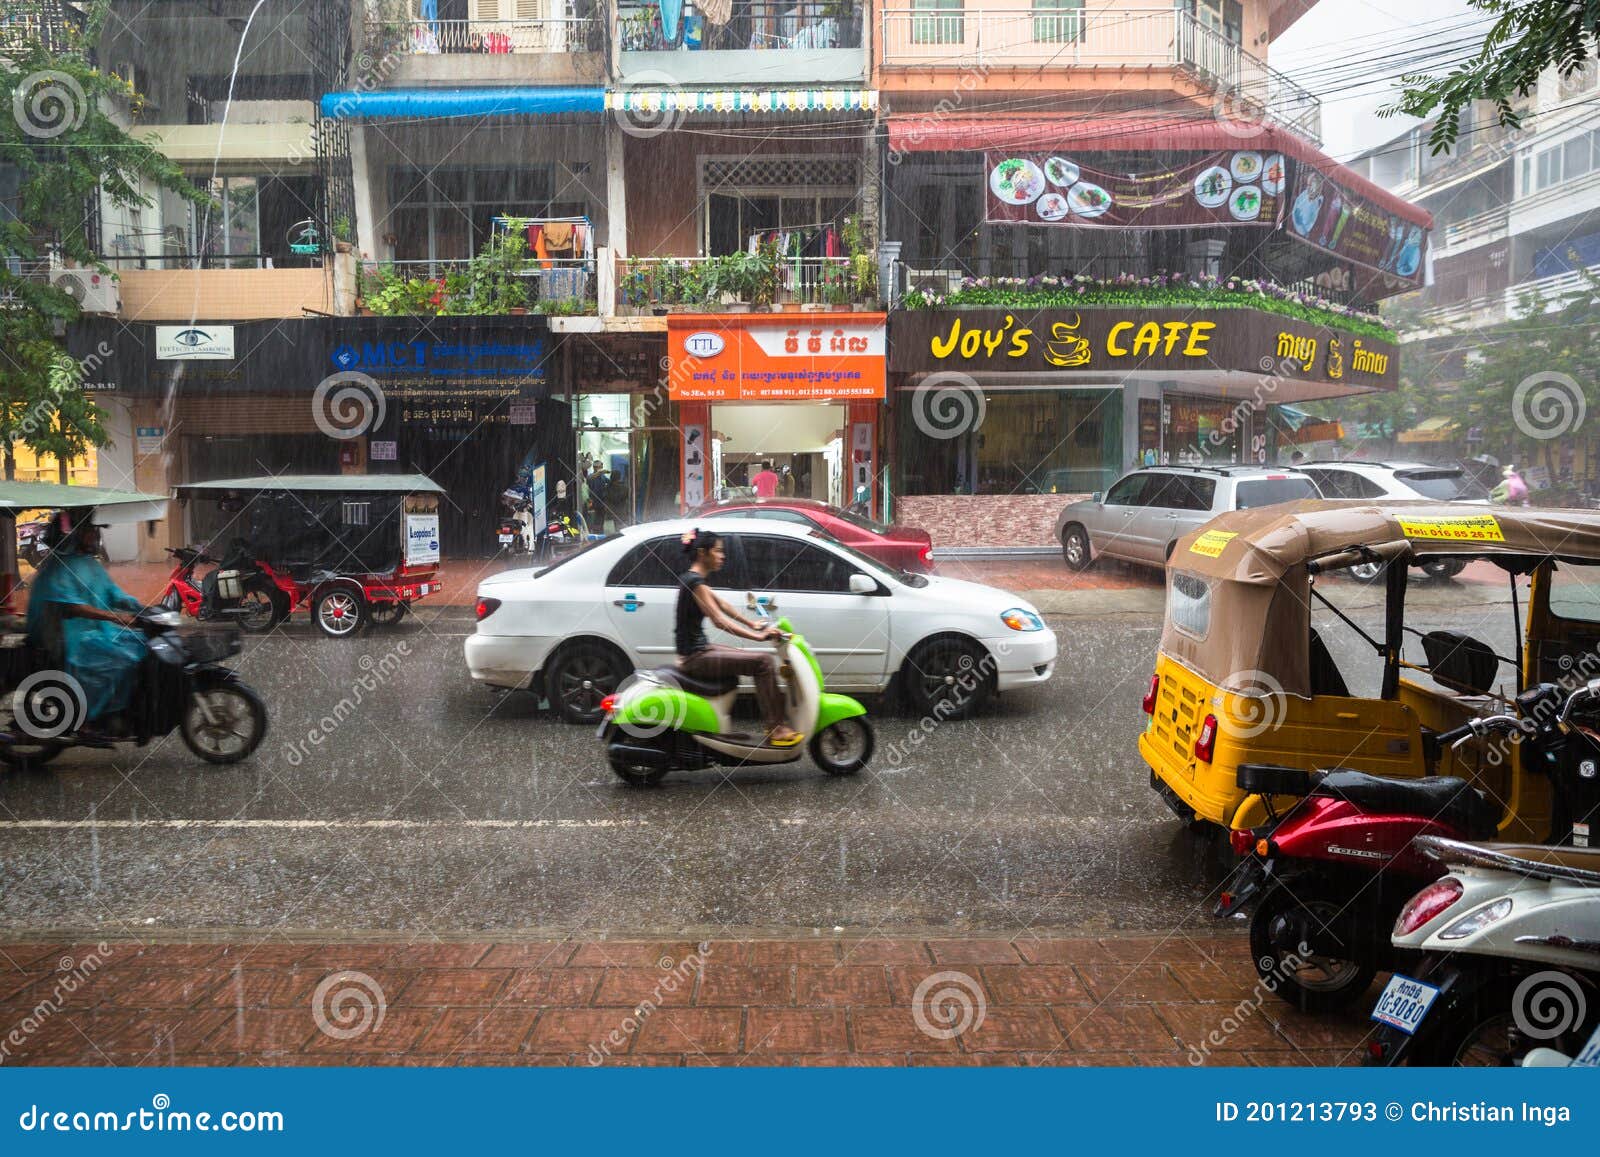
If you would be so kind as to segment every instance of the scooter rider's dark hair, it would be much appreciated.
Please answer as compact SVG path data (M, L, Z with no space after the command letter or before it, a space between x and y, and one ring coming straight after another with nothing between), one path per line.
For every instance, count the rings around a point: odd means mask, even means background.
M696 528L685 533L681 539L686 554L691 562L695 561L701 551L711 549L720 541L721 536L713 530Z

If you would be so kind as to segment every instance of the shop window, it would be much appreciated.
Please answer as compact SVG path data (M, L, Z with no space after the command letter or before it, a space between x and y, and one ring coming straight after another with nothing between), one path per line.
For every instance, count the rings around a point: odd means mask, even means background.
M846 593L849 588L849 579L854 570L846 561L821 548L795 539L742 534L734 536L742 563L743 584L756 591Z

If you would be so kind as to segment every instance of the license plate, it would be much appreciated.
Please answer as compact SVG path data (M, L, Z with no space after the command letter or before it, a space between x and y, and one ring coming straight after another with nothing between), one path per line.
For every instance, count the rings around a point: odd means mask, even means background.
M513 542L514 536L510 534L501 534L497 536L500 544L509 544Z
M1600 1028L1597 1028L1574 1060L1573 1067L1593 1067L1600 1068Z
M1380 996L1371 1014L1371 1019L1391 1026L1409 1035L1414 1034L1440 992L1438 987L1398 974L1393 975Z
M430 592L431 588L430 584L423 583L418 588L418 597L426 596Z

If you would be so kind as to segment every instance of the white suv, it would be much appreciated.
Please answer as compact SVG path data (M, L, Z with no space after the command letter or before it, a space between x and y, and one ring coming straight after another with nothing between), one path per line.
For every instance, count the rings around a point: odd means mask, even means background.
M1348 461L1315 461L1298 464L1297 468L1314 479L1325 498L1346 500L1407 499L1457 502L1473 505L1488 505L1489 491L1460 466L1405 462ZM1463 560L1439 559L1423 564L1422 569L1435 579L1447 579L1459 573L1466 566ZM1374 581L1382 571L1382 564L1361 564L1349 569L1352 575L1364 581Z

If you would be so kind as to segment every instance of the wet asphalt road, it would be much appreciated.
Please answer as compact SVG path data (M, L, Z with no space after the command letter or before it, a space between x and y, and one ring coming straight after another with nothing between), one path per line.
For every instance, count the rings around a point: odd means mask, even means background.
M1182 829L1151 791L1134 743L1144 719L1139 707L1159 635L1159 591L1151 591L1150 610L1108 614L1087 592L1081 614L1049 617L1065 653L1050 685L1004 695L978 720L938 725L918 748L906 741L920 721L869 699L879 739L874 765L854 778L830 778L805 761L776 770L674 773L657 789L628 788L609 773L591 730L557 724L526 695L494 696L470 683L459 650L470 625L461 610L346 641L325 640L303 625L248 642L239 670L268 700L272 729L255 759L218 769L197 762L175 737L145 749L65 753L44 773L0 773L0 927L11 933L407 935L803 931L1001 933L1157 930L1207 922L1208 900L1229 859L1217 841ZM1424 590L1417 626L1460 625L1500 648L1510 644L1504 608L1459 608L1500 594L1457 586L1454 594ZM1354 689L1376 684L1376 662L1347 628L1324 630ZM1377 596L1346 585L1363 623L1375 624ZM344 720L322 725L341 698L356 705Z

